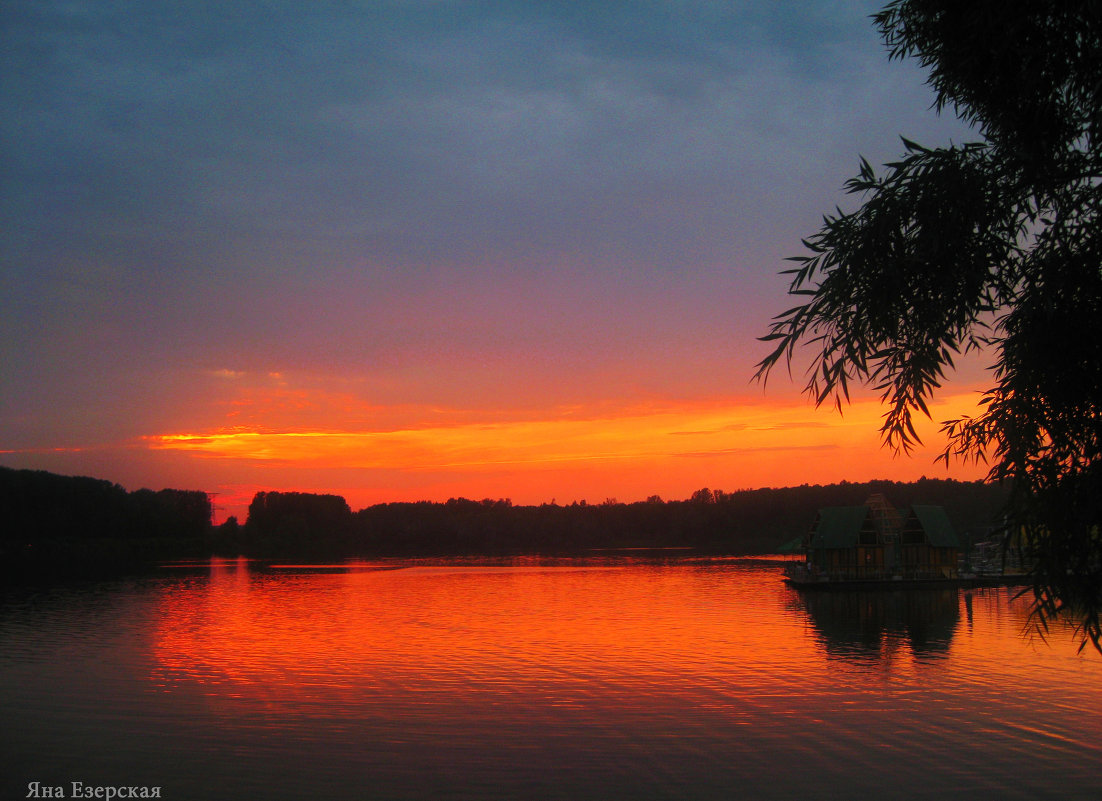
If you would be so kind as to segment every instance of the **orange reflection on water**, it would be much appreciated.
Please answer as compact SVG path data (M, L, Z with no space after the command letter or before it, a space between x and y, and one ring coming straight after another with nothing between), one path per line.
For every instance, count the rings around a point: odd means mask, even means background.
M458 566L375 569L368 566L335 575L331 571L250 573L245 565L217 566L210 577L167 591L160 601L153 645L158 685L198 685L223 698L249 699L306 713L324 698L329 711L341 698L360 699L366 694L414 696L429 699L480 697L486 703L516 703L526 699L561 706L641 702L660 686L669 703L679 698L717 709L731 704L731 683L738 681L741 694L777 692L777 668L817 658L800 619L784 612L782 596L754 592L753 585L730 580L739 570L645 569L598 565L544 567L521 563L506 567Z
M153 630L153 682L167 691L197 693L210 708L322 718L436 719L440 715L492 722L508 708L512 722L569 712L596 726L603 715L644 716L649 720L766 727L830 724L858 742L871 720L890 723L892 736L945 736L946 718L1003 732L1028 720L1054 740L1085 725L1066 711L1096 709L1102 701L1102 661L1080 658L1067 631L1054 634L1052 645L1033 646L1021 636L1028 608L1007 598L1007 591L810 594L804 597L783 586L777 568L733 562L707 565L585 564L546 566L530 559L508 565L362 565L251 571L246 563L215 563L210 576L166 585L157 605ZM970 735L963 729L950 735L966 746Z
M813 796L822 775L847 788L861 765L876 787L888 778L924 788L930 763L944 771L939 787L1003 786L1028 753L1034 791L1056 772L1075 788L1097 787L1094 766L1102 755L1102 661L1078 658L1069 639L1036 649L1021 640L1022 608L1008 603L1005 591L980 593L934 592L801 596L781 583L779 566L733 561L706 564L574 563L546 566L534 559L508 565L389 565L251 570L246 563L214 564L210 575L162 584L151 621L151 680L172 706L199 711L238 738L256 736L289 754L314 742L313 760L345 759L372 779L396 766L400 774L491 770L492 775L567 774L587 785L605 776L609 787L645 788L666 780L669 797L697 797L677 785L687 767L693 783L723 775L721 798L747 779L776 790L771 797ZM865 786L844 791L846 798L870 795Z

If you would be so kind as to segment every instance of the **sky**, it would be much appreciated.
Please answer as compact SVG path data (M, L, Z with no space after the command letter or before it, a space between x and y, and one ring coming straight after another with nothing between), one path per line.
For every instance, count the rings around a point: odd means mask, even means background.
M986 379L981 362L966 364L938 398L922 449L907 458L882 449L877 432L882 411L872 392L858 393L842 415L805 398L800 366L753 383L769 320L791 304L781 271L836 205L854 206L840 189L863 155L875 164L901 155L900 134L931 146L973 138L960 121L931 111L933 97L917 64L891 61L869 18L879 2L507 2L219 2L5 0L0 18L0 465L106 478L130 489L174 487L214 492L219 516L240 515L258 489L342 493L354 509L383 501L507 498L523 503L687 498L693 491L921 477L979 478L983 466L934 463L942 444L936 422L973 411Z

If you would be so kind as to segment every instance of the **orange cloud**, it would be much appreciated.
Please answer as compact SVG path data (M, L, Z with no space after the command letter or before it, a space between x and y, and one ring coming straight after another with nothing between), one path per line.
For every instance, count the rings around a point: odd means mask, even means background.
M883 408L875 400L861 400L846 408L842 416L831 410L813 410L805 403L771 404L758 400L724 399L617 409L589 417L562 410L533 419L449 421L443 424L412 420L405 427L345 429L274 428L255 425L227 427L201 432L163 434L145 438L149 446L213 458L332 468L382 469L394 471L443 470L465 472L539 469L549 467L738 457L766 463L780 455L792 462L793 479L799 478L798 463L832 451L834 460L881 460L892 455L880 447L877 433ZM975 411L975 396L954 396L932 407L934 418ZM927 466L933 459L939 436L933 422L919 428L931 446L918 452Z
M747 488L887 479L910 481L925 475L971 480L986 474L985 465L934 463L943 442L936 421L977 412L978 393L960 392L931 405L933 421L922 419L918 428L927 445L904 457L882 448L878 434L883 408L876 399L858 398L839 415L833 408L814 409L801 395L725 397L689 400L653 398L646 402L602 402L540 408L536 406L445 408L393 400L395 396L373 392L370 379L247 373L220 382L219 400L195 412L211 424L160 432L141 440L142 451L162 466L171 466L176 484L218 490L222 514L242 515L251 495L260 490L294 490L343 494L353 508L389 501L445 500L451 497L507 497L518 503L620 500L640 500L655 494L667 499L685 498L703 486L730 491Z

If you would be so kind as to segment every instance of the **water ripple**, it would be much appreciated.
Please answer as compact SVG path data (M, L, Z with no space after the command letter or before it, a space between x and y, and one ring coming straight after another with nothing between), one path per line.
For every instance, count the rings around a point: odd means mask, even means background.
M0 616L0 711L18 736L4 739L3 764L18 766L17 780L140 782L165 785L166 797L607 798L975 797L1099 797L1102 787L1096 767L1102 760L1102 660L1077 656L1071 641L1039 646L1020 637L1027 611L1001 591L803 597L782 585L776 568L755 564L673 565L577 564L359 566L351 570L216 564L207 572L6 597Z

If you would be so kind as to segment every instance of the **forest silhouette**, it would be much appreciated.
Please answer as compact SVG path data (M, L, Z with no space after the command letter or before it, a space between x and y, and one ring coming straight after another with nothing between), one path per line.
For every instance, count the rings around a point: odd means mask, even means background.
M257 492L243 524L233 517L216 526L211 524L212 503L205 492L193 490L129 491L106 480L0 467L0 497L5 518L0 554L8 575L92 574L131 569L142 564L213 556L315 560L391 557L542 554L567 556L666 549L667 555L753 555L773 553L804 533L821 507L861 504L871 493L883 493L900 508L915 503L942 505L965 544L987 538L1007 497L1005 488L989 484L925 478L909 483L882 481L731 491L701 489L685 500L664 501L657 496L638 502L515 505L507 499L429 501L376 504L354 512L340 495L293 492Z

